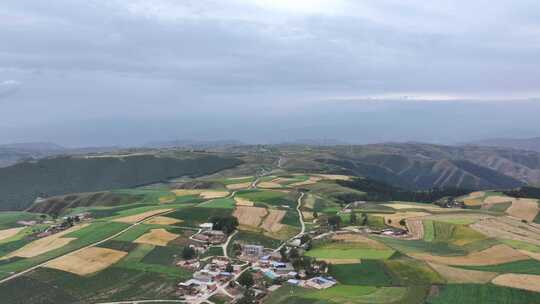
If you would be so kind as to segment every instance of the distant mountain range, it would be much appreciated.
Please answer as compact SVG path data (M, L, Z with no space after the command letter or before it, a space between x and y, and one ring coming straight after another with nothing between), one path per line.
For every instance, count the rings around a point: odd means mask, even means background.
M466 143L466 145L487 146L498 147L502 147L540 152L540 137L536 137L534 138L521 139L507 138L498 138L482 140L471 142Z
M400 143L398 144L384 144L326 147L316 148L310 147L301 154L299 148L294 146L283 147L281 151L288 151L294 158L290 156L284 164L284 168L301 170L306 167L314 170L325 168L317 163L329 166L334 166L334 170L344 170L352 174L366 177L406 189L413 190L423 190L433 188L451 188L456 187L470 189L503 189L519 187L525 184L540 185L540 156L539 152L494 147L462 146L458 147L416 143Z
M236 140L210 140L206 141L202 140L181 140L164 141L160 141L150 142L143 145L143 147L148 148L156 148L160 149L167 148L178 148L198 150L201 149L212 149L243 145L245 144L241 142Z
M14 164L22 160L31 159L43 158L44 157L61 154L66 150L65 148L55 144L49 143L16 143L14 144L6 144L0 145L0 168L9 166Z
M92 153L98 153L118 150L121 148L115 147L95 147L73 148L67 148L54 143L42 142L33 142L31 143L22 143L4 144L0 145L0 168L7 167L26 160L34 160L53 156L68 155L76 155Z

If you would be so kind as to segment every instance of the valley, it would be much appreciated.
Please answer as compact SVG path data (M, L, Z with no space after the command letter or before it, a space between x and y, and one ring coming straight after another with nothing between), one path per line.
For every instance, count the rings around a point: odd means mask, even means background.
M359 174L357 162L367 162L361 151L349 151L348 162L356 162L353 167L335 160L344 158L342 148L285 147L255 148L247 146L240 151L210 152L212 159L231 157L225 167L211 167L212 161L205 165L210 171L199 169L141 186L100 188L97 192L59 192L36 201L23 211L0 212L0 294L9 303L247 303L242 301L266 303L456 303L531 303L540 301L540 210L538 197L526 197L531 190L515 191L513 187L490 188L486 187L454 188L422 190L415 185L404 189L399 181L393 184ZM370 161L388 167L391 163Z

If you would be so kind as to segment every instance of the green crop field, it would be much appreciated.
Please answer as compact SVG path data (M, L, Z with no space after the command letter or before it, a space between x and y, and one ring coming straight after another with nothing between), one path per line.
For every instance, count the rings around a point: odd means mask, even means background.
M396 251L389 249L375 249L353 243L337 242L333 243L327 243L322 245L318 245L305 253L308 256L325 259L353 259L357 258L364 259L387 259Z
M477 304L481 303L498 304L521 304L540 303L540 293L531 292L515 289L495 286L488 284L484 285L470 284L454 284L441 287L441 289L436 296L431 296L426 303L433 304L452 304L456 303L465 304Z
M390 247L403 252L422 252L431 253L437 255L465 255L466 251L462 248L453 244L442 242L426 242L422 240L404 240L381 237L373 237L377 240L385 244Z
M263 203L272 206L277 206L286 205L292 208L296 208L296 198L290 194L277 191L263 190L246 190L237 192L237 196L255 202L259 203Z
M402 286L429 286L432 284L439 284L444 283L444 279L436 272L434 271L424 263L410 258L401 257L396 259L390 259L385 262L386 267L392 275L396 283Z
M214 199L200 204L196 207L209 208L220 208L231 209L235 208L235 201L232 199L224 198L220 198L222 199Z
M331 265L329 271L330 275L334 277L339 282L346 285L358 285L381 286L392 286L392 278L383 262L376 260L362 260L361 263L353 264L349 264Z
M423 240L427 242L431 242L435 240L435 233L434 224L432 220L425 220L423 221L424 235Z
M15 272L20 271L59 256L99 241L102 240L119 232L128 226L127 224L111 222L96 222L89 226L65 235L65 237L71 237L77 239L62 247L31 258L18 259L10 263L0 265L0 277L6 277L11 272Z
M169 217L179 219L183 221L180 225L185 226L197 227L199 224L207 222L213 216L224 216L231 215L233 211L231 208L226 208L194 207L188 207L176 211L166 215Z
M21 227L23 225L16 223L19 221L30 221L34 220L37 221L41 219L39 214L35 213L23 212L0 212L0 230L5 229L17 227Z
M479 266L455 266L466 269L486 271L490 272L505 273L514 273L529 274L540 275L540 262L533 259L524 260L495 265Z

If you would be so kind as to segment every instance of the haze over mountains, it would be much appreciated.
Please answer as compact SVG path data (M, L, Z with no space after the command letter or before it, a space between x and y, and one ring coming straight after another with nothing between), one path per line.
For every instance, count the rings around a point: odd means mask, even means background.
M319 172L329 170L371 179L404 189L417 191L438 188L458 188L472 190L497 189L511 189L526 185L540 185L540 152L501 147L479 146L450 146L421 143L389 143L362 145L329 145L291 144L269 145L236 145L237 141L178 141L155 144L159 148L103 148L69 149L53 144L27 144L5 145L0 148L1 161L6 167L0 169L0 178L6 181L0 195L2 208L9 206L27 207L38 196L60 195L72 192L100 191L120 187L128 187L164 181L168 179L193 174L206 174L229 167L267 158L270 163L277 163L280 158L282 168L292 171ZM145 171L144 177L139 175Z
M473 145L484 146L503 147L516 149L529 150L533 151L540 152L540 137L533 138L497 138L474 141L466 144Z

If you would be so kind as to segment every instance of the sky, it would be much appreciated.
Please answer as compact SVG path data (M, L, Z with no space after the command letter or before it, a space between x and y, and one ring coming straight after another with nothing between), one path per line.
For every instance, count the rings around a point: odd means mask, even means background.
M533 0L432 0L353 0L85 0L1 0L0 5L0 143L48 141L68 146L136 145L148 142L182 139L212 140L233 139L251 143L262 143L311 139L327 139L357 143L396 141L421 141L451 143L494 137L540 137L540 2Z

